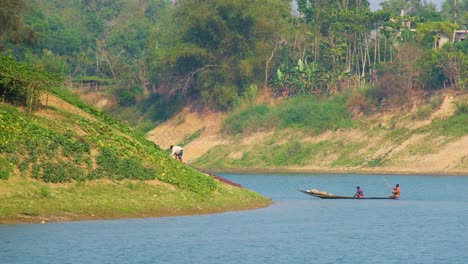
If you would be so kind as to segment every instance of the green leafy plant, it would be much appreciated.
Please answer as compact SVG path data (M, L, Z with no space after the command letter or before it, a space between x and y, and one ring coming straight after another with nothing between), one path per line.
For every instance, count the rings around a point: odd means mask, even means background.
M8 161L9 160L5 157L1 157L0 155L0 180L7 180L14 169L14 165Z
M2 98L8 102L26 106L30 112L37 109L39 105L39 99L42 92L52 85L56 85L61 82L61 78L57 75L39 70L28 64L17 62L13 57L0 56L0 98Z

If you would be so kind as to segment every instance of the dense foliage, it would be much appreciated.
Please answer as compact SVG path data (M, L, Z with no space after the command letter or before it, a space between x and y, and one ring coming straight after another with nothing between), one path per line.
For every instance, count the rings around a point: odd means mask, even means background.
M28 9L27 0L1 0L0 3L0 52L4 47L5 45L12 44L28 43L29 44L33 42L35 38L34 31L29 28L24 22L24 15Z
M223 108L231 107L235 97L243 92L251 84L261 85L264 80L265 68L269 58L281 39L281 27L285 25L289 9L289 1L260 1L242 0L238 1L224 0L203 1L195 0L181 1L177 7L173 19L177 26L177 30L172 39L172 44L169 49L157 49L156 52L165 73L161 81L168 90L168 94L176 94L194 96L211 105L217 105Z
M419 0L386 0L381 3L381 10L370 11L368 1L314 0L296 0L297 8L292 9L290 0L246 1L219 0L215 1L188 0L180 1L158 0L124 1L80 0L3 0L0 9L0 18L3 23L0 40L0 52L11 55L40 69L62 74L72 83L100 85L105 87L117 101L112 111L132 124L160 121L167 118L182 105L190 104L200 107L210 107L224 110L238 107L239 98L253 85L263 92L272 92L273 96L310 95L325 97L370 86L375 91L358 100L352 95L356 109L363 109L359 102L373 103L375 110L384 101L389 108L406 103L402 99L447 87L465 91L467 80L467 41L453 40L454 30L466 28L467 1L446 0L438 12L434 4ZM27 44L34 40L34 45Z
M13 57L8 57L0 56L0 98L5 101L19 105L27 106L28 110L31 112L39 107L39 100L42 92L52 85L60 84L61 78L55 74L38 70L30 65L28 64L17 62Z
M123 180L121 179L148 180L156 179L174 185L179 188L202 194L209 193L218 188L216 181L170 158L166 152L142 137L131 132L129 127L102 114L94 114L99 112L82 103L77 106L93 117L87 118L59 109L52 108L48 110L49 114L41 115L28 115L12 106L0 103L0 178L8 178L13 171L18 171L23 175L32 177L46 182L59 183L74 181L83 181L99 179ZM73 103L80 102L76 98L68 102Z

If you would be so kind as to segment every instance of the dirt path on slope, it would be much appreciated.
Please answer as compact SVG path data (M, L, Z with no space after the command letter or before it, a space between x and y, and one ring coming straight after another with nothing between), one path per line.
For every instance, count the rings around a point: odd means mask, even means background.
M225 118L225 114L214 112L206 112L202 114L192 112L188 109L185 109L182 113L158 126L148 133L148 139L154 142L163 149L167 149L172 145L177 145L198 131L201 131L200 136L191 141L186 145L184 147L184 162L190 163L204 155L208 151L218 145L227 143L226 139L223 139L220 133L223 119Z

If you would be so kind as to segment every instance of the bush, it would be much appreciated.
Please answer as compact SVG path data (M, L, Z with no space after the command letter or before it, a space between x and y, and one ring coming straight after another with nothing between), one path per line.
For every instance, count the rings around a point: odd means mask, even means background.
M268 123L272 120L273 116L273 111L269 106L265 105L253 105L243 110L237 111L229 116L224 122L223 127L223 131L230 134L238 134L246 132L253 132L257 131L262 128L266 127Z
M14 165L9 162L7 158L3 157L0 157L0 180L7 180L14 169Z
M406 104L409 100L408 94L406 93L404 85L398 76L390 73L386 73L378 81L373 89L369 89L367 95L377 103L384 107L387 106L399 105Z
M368 98L366 96L359 93L353 93L349 98L346 103L346 107L348 111L352 117L357 117L361 115L362 113L366 114L371 112L372 108L372 106L369 102Z
M1 98L8 102L19 105L27 106L30 111L36 110L39 105L39 99L43 89L49 86L58 84L61 82L61 78L53 74L41 71L28 64L17 62L14 58L10 57L0 56L0 98Z
M136 158L120 158L112 149L108 148L103 148L99 154L96 159L99 165L97 169L92 176L94 178L107 178L119 180L125 179L146 180L156 179L156 171L152 168L146 168L142 166L142 161Z
M457 109L456 114L460 115L464 115L468 114L468 102L457 102L459 103L455 103L457 107Z
M305 97L303 96L293 98L281 105L278 109L278 116L281 118L281 127L294 127L302 129L312 130L316 132L321 132L328 129L333 130L340 128L350 127L352 123L351 117L346 108L346 97L344 96L338 97L328 100L319 101L312 96Z
M285 128L296 128L318 132L324 131L328 129L333 130L352 126L352 119L346 108L347 95L345 95L319 101L314 96L300 96L291 98L285 101L276 108L272 108L266 105L254 105L233 114L226 119L223 125L223 131L231 134L235 134L258 131L264 129L271 129L278 126Z

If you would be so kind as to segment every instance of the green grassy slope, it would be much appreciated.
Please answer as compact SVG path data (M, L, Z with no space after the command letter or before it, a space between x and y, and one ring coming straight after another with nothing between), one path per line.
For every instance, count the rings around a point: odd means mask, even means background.
M4 103L0 103L0 222L72 220L77 219L153 216L204 213L253 208L267 205L272 201L248 190L228 186L194 169L174 160L155 144L136 134L126 125L112 119L61 90L56 90L55 94L73 106L67 108L47 106L34 114L28 115L20 109Z

